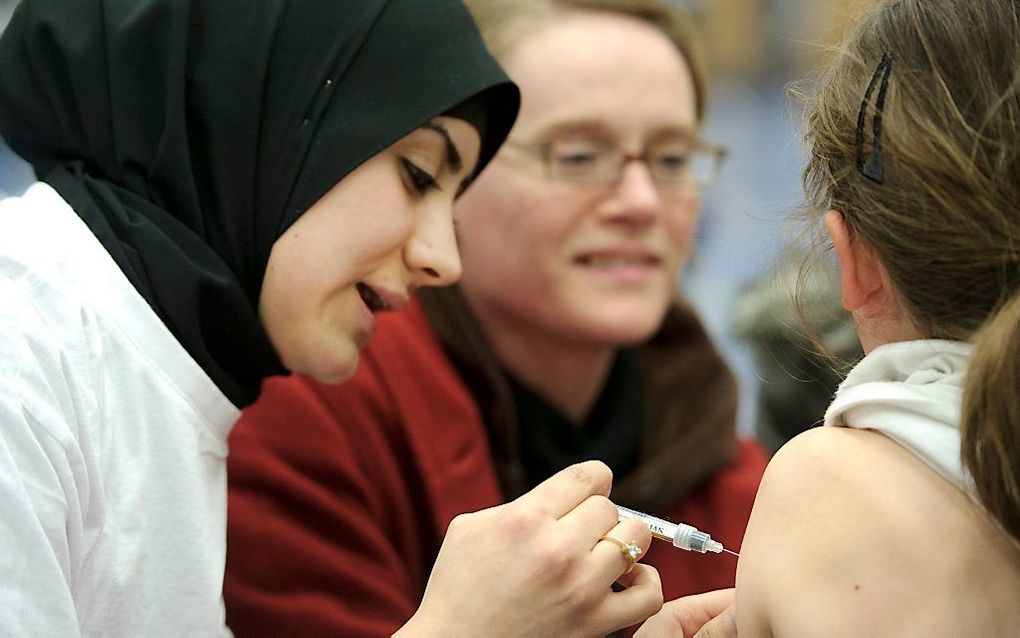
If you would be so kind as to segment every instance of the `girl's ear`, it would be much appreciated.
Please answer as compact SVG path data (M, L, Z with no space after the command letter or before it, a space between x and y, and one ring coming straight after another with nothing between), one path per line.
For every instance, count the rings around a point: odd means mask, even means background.
M843 307L850 312L864 309L871 305L882 302L889 292L884 273L884 268L873 250L853 234L844 217L839 211L831 210L824 215L824 221L832 241L840 265Z

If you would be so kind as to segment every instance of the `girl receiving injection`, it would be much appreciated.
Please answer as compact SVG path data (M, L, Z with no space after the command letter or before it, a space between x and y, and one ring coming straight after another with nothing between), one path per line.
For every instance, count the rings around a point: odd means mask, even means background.
M804 177L810 208L823 221L841 268L843 305L853 314L865 356L841 385L821 427L796 437L772 459L762 483L742 546L735 596L729 591L674 601L641 628L644 636L703 630L742 635L1020 636L1020 298L1020 3L1016 0L896 0L879 3L840 48L808 110L805 133L810 155Z

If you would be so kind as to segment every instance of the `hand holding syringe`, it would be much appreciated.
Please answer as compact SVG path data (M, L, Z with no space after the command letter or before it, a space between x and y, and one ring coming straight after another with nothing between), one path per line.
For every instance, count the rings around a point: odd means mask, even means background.
M694 527L683 523L674 523L621 506L617 505L619 519L635 518L647 523L653 537L669 541L676 547L701 553L711 552L716 553L725 552L740 557L737 553L727 550L718 542L711 539L710 535L700 531Z

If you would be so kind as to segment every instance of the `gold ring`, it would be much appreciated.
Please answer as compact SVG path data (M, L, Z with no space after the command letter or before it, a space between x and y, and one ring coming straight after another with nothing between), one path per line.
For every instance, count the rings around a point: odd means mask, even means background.
M629 573L633 568L638 559L642 553L642 549L637 545L636 541L625 542L612 536L606 535L599 539L609 541L617 545L622 555L628 560L629 564L628 568L624 573Z

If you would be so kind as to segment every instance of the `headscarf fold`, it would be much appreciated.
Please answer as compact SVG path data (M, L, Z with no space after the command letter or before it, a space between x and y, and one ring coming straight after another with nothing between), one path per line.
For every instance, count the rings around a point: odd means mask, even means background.
M0 134L74 208L170 330L230 400L241 408L254 400L263 377L285 372L257 317L258 299L272 243L305 211L350 171L428 120L470 99L482 100L486 109L479 171L508 134L518 107L518 93L486 49L461 0L23 0L0 40Z

